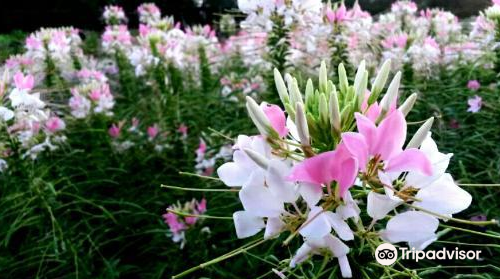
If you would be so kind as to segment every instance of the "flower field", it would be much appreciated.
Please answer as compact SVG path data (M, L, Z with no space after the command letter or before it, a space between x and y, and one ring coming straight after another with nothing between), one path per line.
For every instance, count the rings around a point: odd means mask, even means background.
M98 32L69 27L49 28L10 37L15 47L0 49L0 219L0 278L458 278L500 278L500 0L474 17L460 19L450 12L435 8L419 9L413 1L395 1L387 12L372 15L357 3L350 7L339 1L301 0L238 0L238 10L228 11L208 26L185 26L150 3L141 4L132 15L119 6L102 6L105 28ZM411 260L399 254L389 266L380 262L378 246L384 243L407 251L427 252L427 259ZM479 251L479 258L429 258L429 251ZM128 24L130 16L138 17L139 25Z

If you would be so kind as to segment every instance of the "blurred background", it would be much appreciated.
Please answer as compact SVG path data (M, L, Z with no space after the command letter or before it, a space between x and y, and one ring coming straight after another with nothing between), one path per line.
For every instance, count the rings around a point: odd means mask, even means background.
M55 0L49 1L19 0L17 1L2 1L0 9L0 33L9 33L16 30L28 32L34 31L41 26L49 27L72 26L82 29L91 30L102 30L103 24L100 17L104 6L114 4L123 6L130 20L130 26L137 26L136 7L146 1L136 0L124 0L120 1L102 0ZM173 15L175 20L185 24L204 23L212 23L221 12L237 8L237 0L159 0L149 1L157 4L165 15ZM476 14L490 4L491 0L417 0L418 8L433 7L441 7L452 12L460 17L467 17ZM361 6L373 14L388 10L393 0L358 0ZM349 6L353 4L355 0L346 0L345 3Z

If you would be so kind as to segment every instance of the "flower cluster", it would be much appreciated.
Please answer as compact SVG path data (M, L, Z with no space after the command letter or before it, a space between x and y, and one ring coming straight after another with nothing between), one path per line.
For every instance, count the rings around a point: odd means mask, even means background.
M402 70L406 64L417 77L431 77L441 68L454 68L461 64L474 63L480 59L487 68L491 63L491 59L494 30L494 13L495 5L489 8L488 17L480 14L472 24L472 31L467 34L456 16L449 12L438 9L419 10L413 1L396 1L389 12L381 14L375 19L356 3L349 11L343 4L333 7L329 4L323 4L318 1L267 1L239 1L239 9L248 16L239 26L247 33L259 34L271 32L277 26L272 22L276 15L284 19L284 26L288 28L287 39L291 42L288 58L295 65L302 66L305 71L318 66L321 60L330 59L347 62L357 66L362 60L369 61L368 68L373 69L384 60L391 59L393 70Z
M157 152L161 152L169 146L167 142L167 132L162 132L158 124L154 124L145 128L145 131L141 130L140 125L140 119L133 117L130 122L124 121L120 121L111 125L108 130L108 134L112 139L112 144L114 148L118 153L122 153L134 147L139 148L149 148Z
M110 91L110 87L107 81L107 77L101 72L96 70L83 69L77 72L77 77L80 81L77 86L71 88L71 93L72 95L68 102L68 104L71 110L71 115L76 118L87 118L91 113L102 114L109 116L113 114L112 110L114 106L114 98Z
M127 18L124 11L122 7L118 6L110 5L111 6L107 6L104 8L103 17L104 20L107 25L118 25L118 24L127 22Z
M204 198L199 201L194 199L189 202L185 202L182 206L180 202L176 204L172 205L167 208L167 213L163 214L162 216L165 222L169 227L170 231L172 234L172 240L177 243L180 242L181 249L185 246L186 240L185 231L192 227L196 225L200 220L196 215L201 215L205 213L207 209L207 203ZM181 217L175 213L182 212L186 214Z
M54 150L58 148L58 145L64 142L66 138L62 132L65 128L65 122L55 114L50 111L45 102L41 100L40 93L33 90L35 86L35 81L33 75L25 75L20 71L13 76L11 84L8 75L4 76L1 86L0 102L0 127L6 131L6 133L12 140L7 140L1 145L3 157L7 157L18 149L22 154L22 158L28 157L34 160L42 152L46 150ZM0 170L6 169L7 163L5 159L0 159ZM6 91L10 91L7 95L3 95Z
M232 149L230 145L224 145L220 147L217 153L213 154L212 150L208 150L207 143L201 137L200 139L199 145L195 152L196 154L195 162L196 162L195 168L197 173L201 175L207 176L211 176L213 174L216 163L219 158L225 162L231 159L232 155Z
M358 68L353 84L349 84L343 64L339 66L337 86L327 78L326 66L322 62L317 88L309 79L303 96L294 77L284 79L275 69L276 86L285 111L277 105L265 103L258 104L247 96L247 112L261 134L252 136L239 135L234 147L233 160L216 169L219 177L228 187L239 187L239 197L244 210L234 212L233 216L237 237L242 238L253 236L264 228L264 239L269 239L286 232L290 232L285 244L298 235L302 236L303 243L288 264L293 268L313 254L325 254L337 258L342 276L349 279L353 276L349 263L350 243L360 239L373 250L383 241L394 243L406 242L411 247L422 250L436 240L439 222L453 219L451 215L461 212L471 204L471 195L459 187L446 170L452 155L439 152L430 132L433 117L426 121L408 142L406 117L417 98L414 93L398 107L398 94L402 72L395 75L381 101L376 101L385 87L391 66L387 60L372 83L371 90L367 89L369 77L364 61Z

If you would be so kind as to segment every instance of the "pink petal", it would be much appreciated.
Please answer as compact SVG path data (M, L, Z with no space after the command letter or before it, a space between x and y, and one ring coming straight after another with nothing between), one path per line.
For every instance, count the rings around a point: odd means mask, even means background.
M358 173L358 161L354 158L352 156L347 149L343 144L338 146L337 151L336 165L338 168L335 174L334 178L339 184L339 195L343 198L350 187L353 185Z
M284 137L288 134L288 130L286 126L286 119L284 111L278 106L276 105L264 104L264 102L261 106L265 114L269 120L271 124L271 125L278 133L280 137Z
M327 184L333 181L337 181L339 184L339 193L342 198L346 192L353 184L358 172L358 163L356 159L354 159L345 146L339 144L338 150L326 152L305 160L293 169L288 179L295 181L305 182L318 185L321 184Z
M372 150L377 138L377 128L374 123L375 122L370 120L370 119L363 115L359 113L355 113L355 115L357 126L359 133L363 135L365 139L365 140L370 147L370 154L373 154Z
M372 145L373 154L381 155L382 160L389 160L393 156L401 151L406 138L406 122L403 115L399 110L395 110L386 117L380 124L377 128L376 137L377 135L376 144L374 147L370 142L368 144Z
M289 179L295 181L307 182L313 184L317 185L331 182L333 178L330 167L335 159L335 151L328 151L330 152L325 152L311 158L305 160L293 168L291 173L288 178Z
M432 165L428 157L420 150L414 148L410 148L400 153L389 160L385 169L386 172L396 172L413 171L417 171L429 176L432 175Z
M342 141L345 146L350 153L356 158L359 164L360 170L364 172L366 171L366 166L368 162L368 146L364 137L364 136L358 133L347 132L342 134Z

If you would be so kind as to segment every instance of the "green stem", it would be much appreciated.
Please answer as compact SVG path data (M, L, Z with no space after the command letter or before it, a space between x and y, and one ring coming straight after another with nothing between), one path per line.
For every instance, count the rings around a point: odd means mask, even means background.
M172 279L175 279L183 277L196 271L200 269L203 269L214 264L218 263L235 256L239 254L243 253L264 243L267 240L261 239L252 242L230 252L219 257L196 266L182 272L176 275L172 276Z
M186 191L203 192L239 192L239 189L212 189L194 188L187 188L175 186L167 185L163 185L162 183L161 188L164 188L178 190Z
M420 207L411 204L407 204L407 206L411 207L418 210L435 216L436 217L446 220L450 220L459 223L460 223L479 226L492 225L498 225L498 221L494 219L487 221L473 221L455 218L439 214Z
M180 216L187 217L194 217L208 219L212 219L229 220L233 220L233 217L219 216L203 215L191 214L178 211L171 209L167 209L167 211L175 214Z

